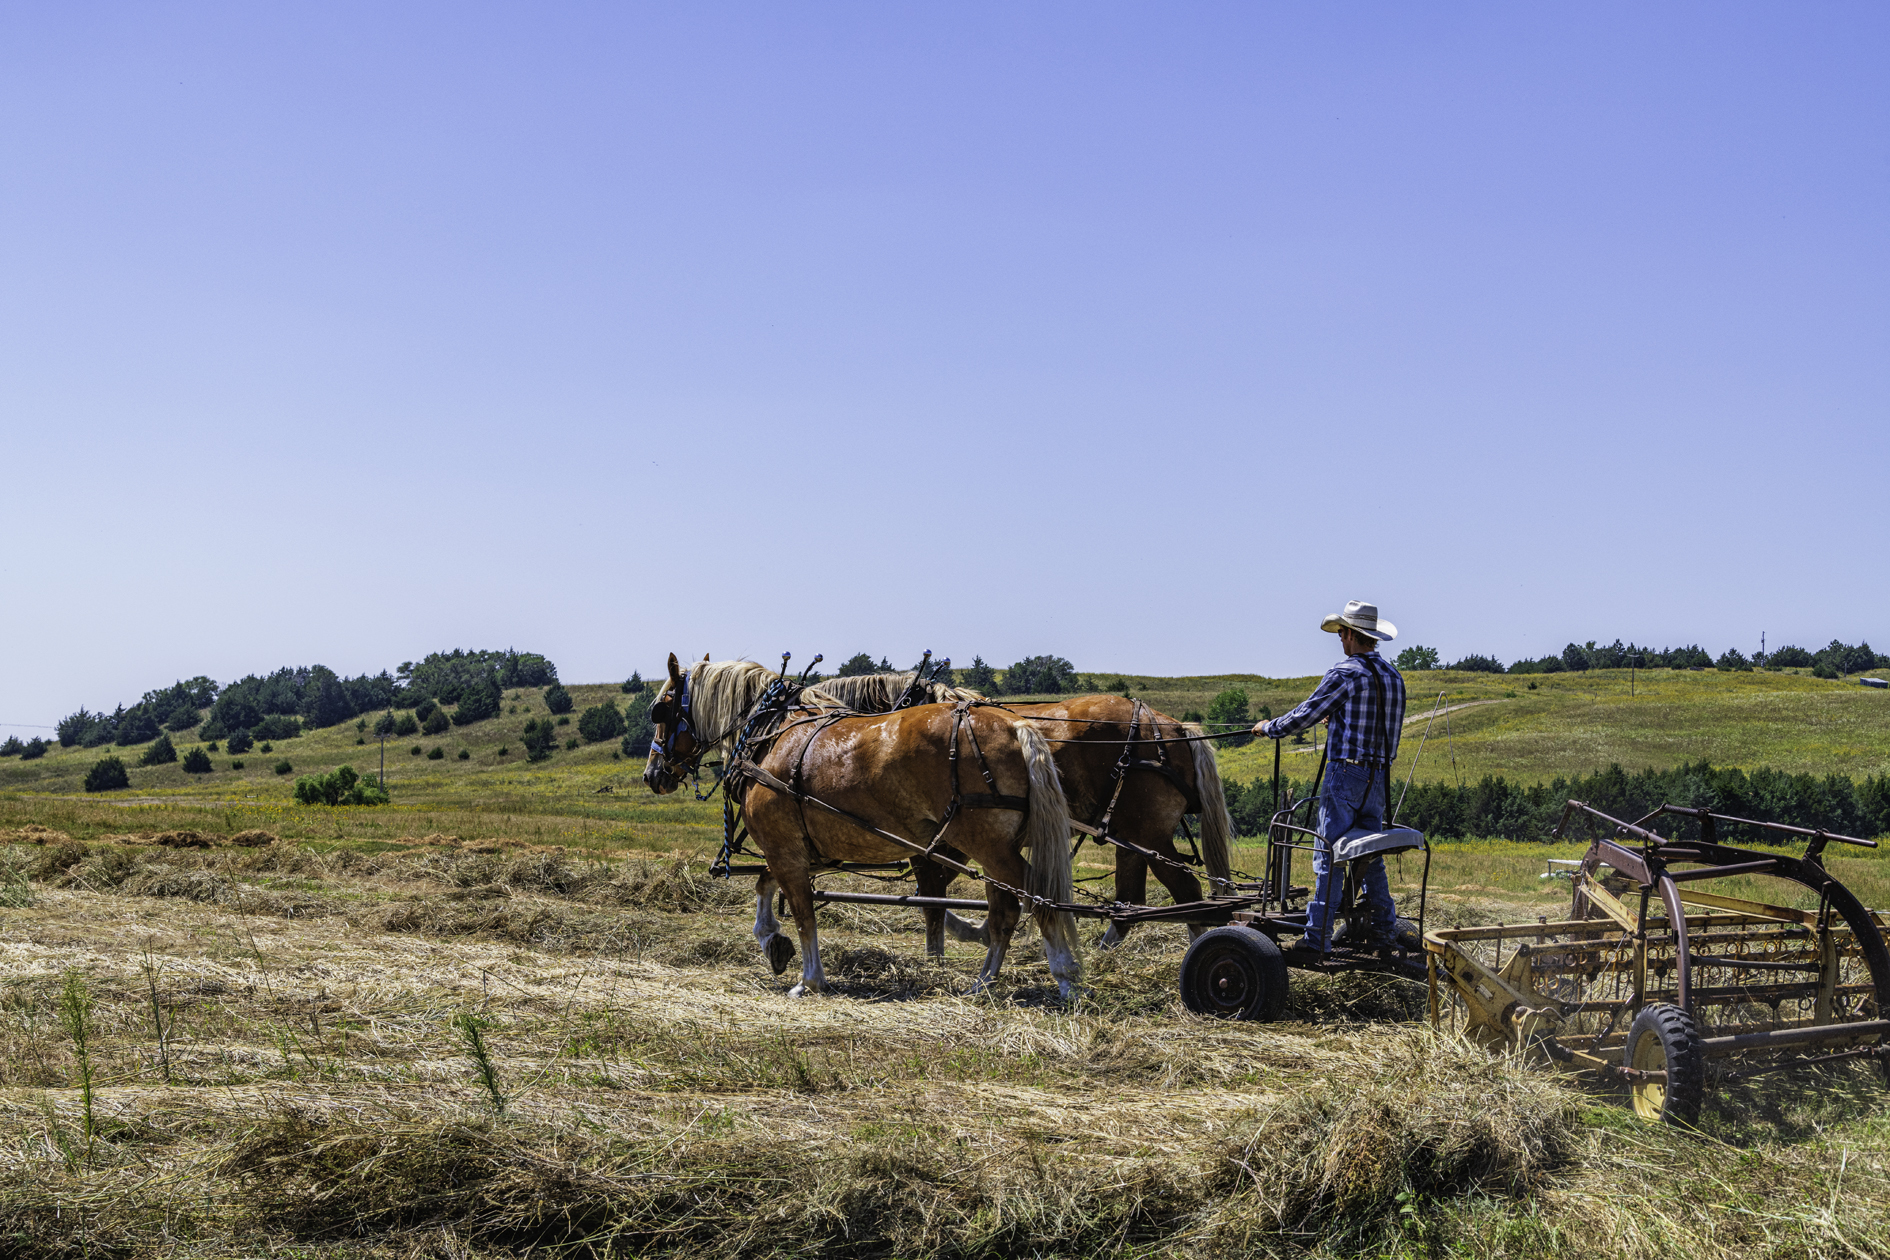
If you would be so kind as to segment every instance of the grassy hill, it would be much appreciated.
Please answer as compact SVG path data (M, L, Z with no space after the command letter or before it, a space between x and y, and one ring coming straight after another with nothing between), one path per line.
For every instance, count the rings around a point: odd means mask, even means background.
M720 803L698 804L688 794L656 799L641 785L641 761L621 758L615 742L559 750L546 763L527 764L520 735L526 721L546 717L540 689L507 692L503 715L440 735L388 742L385 774L394 805L375 809L303 808L292 802L293 778L346 765L378 773L381 749L349 723L280 742L270 754L251 749L237 771L227 753L213 755L214 773L192 776L176 765L137 768L138 749L54 749L38 761L0 760L0 826L33 821L83 835L204 825L206 817L231 831L256 826L296 835L390 842L439 833L679 854L711 851L720 838ZM1518 677L1439 671L1414 675L1401 775L1416 757L1419 781L1496 774L1524 782L1595 771L1615 761L1632 770L1706 758L1716 764L1859 776L1890 772L1890 693L1798 673L1611 671ZM1228 675L1172 678L1123 674L1125 687L1170 715L1205 707L1230 685L1246 689L1253 709L1283 713L1309 693L1318 679ZM1221 752L1224 776L1246 781L1271 775L1272 744L1258 742ZM132 765L130 790L90 797L81 790L86 769L109 753ZM570 686L578 710L623 695L612 684ZM1315 762L1312 745L1287 746L1289 772L1308 778ZM1419 747L1431 708L1441 695L1453 711L1437 719L1420 758ZM294 774L273 773L282 758L292 763ZM180 756L194 741L174 735ZM432 761L423 754L438 745L445 755Z

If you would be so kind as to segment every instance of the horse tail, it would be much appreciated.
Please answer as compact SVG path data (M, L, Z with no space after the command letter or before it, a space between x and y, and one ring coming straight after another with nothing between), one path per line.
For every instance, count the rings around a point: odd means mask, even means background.
M1232 824L1214 751L1207 741L1198 741L1192 744L1197 793L1200 799L1201 853L1209 878L1210 894L1233 892L1231 865ZM1186 729L1195 734L1201 734L1201 727L1189 723Z
M1059 904L1069 904L1074 896L1070 814L1053 756L1051 741L1031 724L1023 721L1014 726L1028 774L1028 815L1024 840L1030 851L1027 891L1036 897ZM1073 958L1076 947L1075 921L1069 913L1038 907L1034 913L1047 947L1058 946Z

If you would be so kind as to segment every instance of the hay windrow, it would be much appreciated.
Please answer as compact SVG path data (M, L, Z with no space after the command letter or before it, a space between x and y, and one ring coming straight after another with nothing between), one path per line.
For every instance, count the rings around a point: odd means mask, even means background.
M1714 1122L1729 1141L1650 1130L1537 1066L1500 1059L1402 1020L1419 987L1388 991L1366 976L1303 984L1281 1024L1220 1024L1187 1017L1173 997L1180 929L1141 930L1095 962L1081 1003L1056 1005L1036 950L1021 944L992 993L968 993L983 950L955 944L943 964L924 960L920 919L865 906L822 911L827 965L843 996L794 1002L756 954L749 887L708 882L698 865L588 861L544 848L477 853L443 843L378 853L272 844L202 848L54 842L13 849L37 896L0 920L0 1231L13 1255L837 1255L841 1256L1838 1255L1890 1245L1890 1142L1882 1087L1865 1070L1828 1070L1816 1104L1759 1083ZM49 1015L73 970L93 994L98 1140L84 1157L74 1056ZM493 1089L454 1023L478 1019Z

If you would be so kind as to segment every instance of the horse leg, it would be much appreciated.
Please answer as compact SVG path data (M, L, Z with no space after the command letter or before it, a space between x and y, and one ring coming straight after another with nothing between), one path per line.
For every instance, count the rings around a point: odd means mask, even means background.
M913 864L918 896L931 898L943 896L951 881L951 872L928 860L916 859ZM935 906L923 906L922 913L926 930L926 955L934 959L943 959L944 947L946 909Z
M775 975L780 975L794 956L796 946L782 931L774 910L775 895L779 887L772 874L765 872L758 877L756 889L757 907L754 933Z
M1180 865L1181 856L1173 841L1175 819L1170 819L1166 831L1155 827L1145 828L1146 834L1135 839L1136 843L1171 860L1175 865L1159 863L1154 866L1156 877L1168 891L1174 904L1185 904L1201 900L1203 895L1201 883L1191 871ZM1199 922L1185 924L1191 940L1197 938L1208 928Z
M989 934L986 961L971 989L973 994L983 992L998 975L1019 919L1019 902L1015 895L987 883L986 889L988 909L984 926Z
M1129 905L1139 905L1145 903L1148 865L1145 859L1125 849L1115 848L1115 893L1117 901ZM1120 945L1130 929L1130 925L1112 922L1100 941L1101 948L1110 949Z
M782 881L789 909L795 920L803 958L802 979L789 992L789 996L798 997L826 991L827 984L821 962L817 937L816 912L811 878L804 869L797 877L789 877Z

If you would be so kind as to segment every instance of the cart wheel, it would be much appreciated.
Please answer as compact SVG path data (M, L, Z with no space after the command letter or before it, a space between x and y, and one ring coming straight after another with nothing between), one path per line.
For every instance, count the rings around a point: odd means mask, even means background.
M1416 924L1410 920L1400 917L1395 920L1392 932L1393 939L1398 948L1410 953L1420 952L1423 948L1423 940Z
M1193 1012L1225 1019L1272 1021L1283 1011L1288 989L1286 964L1277 944L1262 934L1247 927L1229 926L1206 931L1190 945L1181 965L1179 983L1184 1004Z
M1657 1003L1643 1007L1632 1022L1623 1052L1623 1065L1642 1071L1666 1071L1667 1080L1632 1083L1630 1087L1635 1114L1646 1120L1688 1125L1696 1123L1704 1089L1705 1064L1698 1024L1687 1011L1671 1004Z

